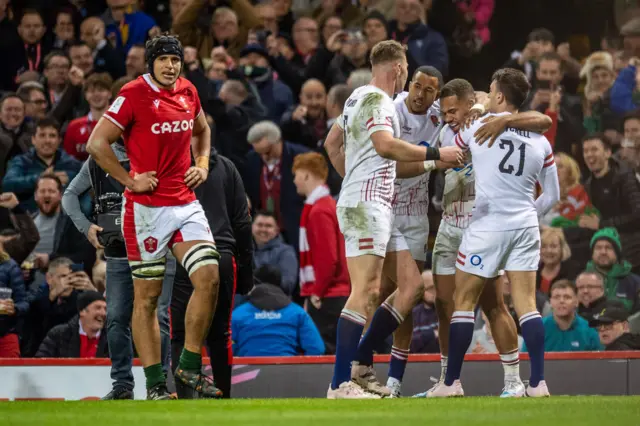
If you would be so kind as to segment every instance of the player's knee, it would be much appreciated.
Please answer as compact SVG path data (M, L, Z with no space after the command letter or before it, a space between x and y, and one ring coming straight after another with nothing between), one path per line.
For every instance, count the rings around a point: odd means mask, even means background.
M159 298L161 290L154 292L146 292L142 293L138 292L134 299L134 309L143 311L151 315L157 308Z
M218 272L218 267L220 256L214 244L209 242L204 242L193 245L184 255L181 262L192 282L197 280L193 280L198 277L197 281L201 281L205 285L214 285L219 281Z
M366 300L367 304L367 313L373 312L382 302L380 299L381 294L379 287L369 286L367 291L362 300Z

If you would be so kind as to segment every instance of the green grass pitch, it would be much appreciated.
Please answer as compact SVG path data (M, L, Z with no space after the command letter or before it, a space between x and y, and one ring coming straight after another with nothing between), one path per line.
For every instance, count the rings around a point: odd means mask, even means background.
M462 425L521 426L525 425L548 426L556 425L569 426L606 426L640 426L640 397L553 397L549 399L520 399L504 400L494 397L430 400L405 398L396 400L370 401L335 401L320 399L278 399L214 401L182 401L148 402L144 401L88 402L0 402L0 425L69 426L77 425L90 426L146 426L196 425L289 426L315 425L320 426L363 426Z

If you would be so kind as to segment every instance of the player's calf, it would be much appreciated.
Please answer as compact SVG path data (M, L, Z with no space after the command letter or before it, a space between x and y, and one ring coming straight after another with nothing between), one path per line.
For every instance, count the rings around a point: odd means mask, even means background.
M448 362L450 323L455 307L454 301L455 281L455 274L445 275L434 274L434 283L436 290L436 296L435 303L436 313L438 317L438 330L441 360L441 370L440 381L444 380L446 374Z

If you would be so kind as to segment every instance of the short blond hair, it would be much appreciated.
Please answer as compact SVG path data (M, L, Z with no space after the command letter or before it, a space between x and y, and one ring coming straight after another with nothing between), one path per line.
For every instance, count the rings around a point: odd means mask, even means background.
M370 56L370 61L372 66L395 61L401 61L406 58L406 48L395 40L386 40L376 44L372 49Z
M559 240L562 251L561 261L567 261L571 256L571 250L566 240L562 229L560 228L549 227L549 228L544 229L541 235L541 243L544 244L550 240L554 238L558 238Z
M295 156L292 168L292 172L295 174L297 170L304 170L309 172L322 180L326 181L328 174L328 166L326 160L321 154L314 152L308 152Z
M580 183L581 177L580 167L575 159L569 155L561 152L555 154L555 159L556 163L560 163L559 162L569 170L570 179L569 186L565 189L570 189L576 185Z

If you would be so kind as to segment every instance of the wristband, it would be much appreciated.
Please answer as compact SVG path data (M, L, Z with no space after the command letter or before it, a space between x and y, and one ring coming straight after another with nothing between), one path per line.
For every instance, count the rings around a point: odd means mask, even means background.
M483 104L477 103L473 105L471 109L474 110L479 110L481 114L484 114L485 112L485 108Z
M426 153L426 158L425 158L427 161L432 160L440 160L440 152L438 148L428 147L427 146Z
M434 160L428 160L430 161L425 161L424 160L423 165L425 172L429 172L436 169L436 164Z
M208 171L209 169L209 157L207 156L198 156L196 160L196 167L202 168Z

